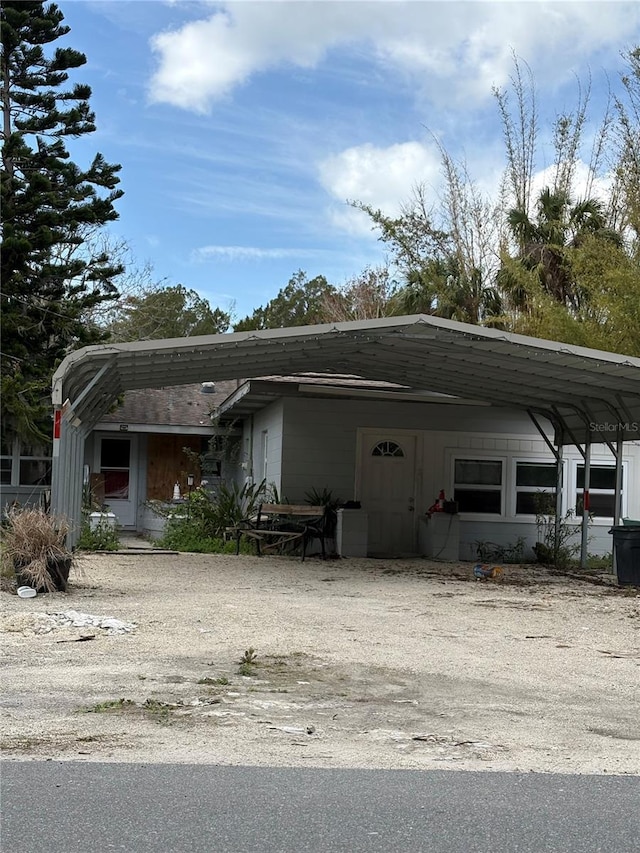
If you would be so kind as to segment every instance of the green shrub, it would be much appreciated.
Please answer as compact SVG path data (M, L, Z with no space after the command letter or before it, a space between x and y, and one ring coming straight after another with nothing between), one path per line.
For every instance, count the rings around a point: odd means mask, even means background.
M161 547L173 550L196 553L206 553L235 554L236 548L235 540L226 542L222 537L215 537L209 536L200 521L186 518L174 518L168 522L164 535L158 543ZM249 548L249 543L240 541L240 553L254 553Z
M160 542L162 547L199 553L235 553L235 541L225 541L225 533L228 528L233 528L243 519L256 513L259 505L264 499L266 485L264 481L258 485L246 484L239 488L234 482L230 485L223 482L213 494L202 488L195 489L177 511L179 515L170 516L163 537ZM242 553L249 553L248 543L241 542Z
M101 520L92 530L88 521L83 522L77 545L78 550L97 551L117 551L120 547L120 542L117 529L110 524Z

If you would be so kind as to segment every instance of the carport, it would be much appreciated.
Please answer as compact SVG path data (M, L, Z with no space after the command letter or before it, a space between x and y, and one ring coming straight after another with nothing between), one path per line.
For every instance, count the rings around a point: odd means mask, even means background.
M84 442L98 421L126 390L163 387L215 380L246 379L270 375L293 376L307 373L350 374L367 380L391 382L413 392L434 392L527 411L558 463L557 502L560 507L563 446L575 444L585 462L582 540L582 563L586 566L591 444L606 443L616 461L616 494L614 524L619 522L621 511L623 441L640 440L640 359L523 336L423 315L390 318L197 337L90 346L69 354L56 371L52 383L54 419L52 510L70 517L78 529L81 519ZM552 423L553 435L549 436L542 425L543 418Z

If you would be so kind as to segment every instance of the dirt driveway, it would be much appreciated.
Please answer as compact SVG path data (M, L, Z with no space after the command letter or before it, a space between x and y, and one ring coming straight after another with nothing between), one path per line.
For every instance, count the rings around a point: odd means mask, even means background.
M637 592L549 574L538 567L507 567L500 581L475 582L470 564L439 564L426 561L342 560L333 561L153 554L83 556L69 595L58 593L25 600L3 591L1 633L3 658L1 739L4 757L367 768L443 768L640 774L640 597Z

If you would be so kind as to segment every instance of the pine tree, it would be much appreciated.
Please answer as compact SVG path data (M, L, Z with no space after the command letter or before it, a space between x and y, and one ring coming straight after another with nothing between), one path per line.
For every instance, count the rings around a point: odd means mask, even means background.
M2 46L0 92L3 110L1 199L2 203L2 434L5 447L16 437L31 443L50 440L50 385L53 369L71 349L100 341L104 336L97 326L86 322L87 313L100 302L118 297L112 279L123 270L106 253L90 251L86 240L104 225L118 217L113 203L123 194L117 187L119 166L108 164L100 153L85 171L71 160L64 140L77 138L95 131L94 114L89 107L90 87L82 84L67 85L70 71L87 63L84 54L67 47L45 48L68 33L62 12L53 4L2 0L1 31Z

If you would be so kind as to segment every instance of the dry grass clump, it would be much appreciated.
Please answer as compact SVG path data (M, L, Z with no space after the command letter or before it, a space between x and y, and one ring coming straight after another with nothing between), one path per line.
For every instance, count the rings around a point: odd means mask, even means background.
M69 528L68 520L61 516L50 515L38 508L13 508L7 514L7 523L2 529L1 536L3 572L16 570L34 588L52 593L58 588L49 567L57 565L60 560L71 560L71 554L65 543ZM66 578L61 579L62 588L66 588Z

